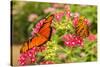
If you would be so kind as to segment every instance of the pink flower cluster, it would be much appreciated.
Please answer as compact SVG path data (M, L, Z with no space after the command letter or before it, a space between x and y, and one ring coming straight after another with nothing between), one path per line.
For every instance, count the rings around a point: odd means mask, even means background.
M69 47L79 46L83 46L83 39L81 37L77 36L76 36L73 34L67 34L63 36L64 44Z
M64 15L64 12L57 12L59 13L55 13L54 16L57 21L60 21Z
M33 63L36 61L36 55L38 52L41 52L46 49L46 46L34 47L26 52L21 54L18 61L19 62L19 65L26 65L26 64ZM29 62L27 63L27 61ZM30 61L27 60L30 60ZM30 62L31 61L31 62Z
M76 27L77 23L78 25L78 20L79 16L77 12L74 17L73 22L74 26Z
M67 6L66 8L66 12L61 11L63 12L59 12L54 14L55 18L57 21L61 21L62 18L65 14L67 18L69 21L71 14L70 10Z
M35 57L37 53L36 51L36 47L33 47L33 48L24 53L21 54L19 60L18 59L19 65L26 65L27 63L27 59L31 60L32 63L35 62L36 58Z
M71 14L70 10L66 10L66 15L69 21L69 17L70 19Z
M45 21L45 19L43 19L39 21L35 26L35 28L33 28L33 30L31 34L32 34L33 37L35 34L36 33L38 33L41 27Z

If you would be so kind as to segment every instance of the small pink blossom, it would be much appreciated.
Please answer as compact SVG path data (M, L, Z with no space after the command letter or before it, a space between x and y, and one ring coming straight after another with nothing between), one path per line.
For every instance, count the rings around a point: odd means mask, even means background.
M65 45L71 47L78 46L76 45L83 46L83 39L81 37L73 35L74 34L67 34L63 36L63 40Z
M54 12L56 9L51 7L47 8L44 10L44 13Z
M35 27L38 28L40 28L43 24L45 21L45 19L40 20L38 23L37 23Z
M85 18L84 21L85 24L89 26L91 25L91 24L89 20Z
M28 21L31 22L32 22L39 17L38 16L37 14L30 14L28 17Z
M80 15L77 11L75 14L74 12L74 17L79 17Z
M78 23L79 14L77 13L75 13L73 21L74 27L75 25L75 28Z
M69 21L69 19L71 15L71 14L70 10L67 10L66 13L66 15L68 19Z
M36 61L36 58L34 57L32 57L31 60L32 63Z
M88 41L89 40L92 42L96 40L96 35L92 34L91 33L88 37Z
M59 13L55 13L54 16L57 21L60 21L64 15L64 12L57 12Z
M39 29L40 28L33 28L34 33L38 33Z
M35 26L36 27L32 29L33 31L31 33L32 36L35 36L36 33L38 33L41 27L45 21L45 19L43 19L39 21Z
M67 19L69 20L70 16L71 16L70 7L71 6L67 5L65 7Z

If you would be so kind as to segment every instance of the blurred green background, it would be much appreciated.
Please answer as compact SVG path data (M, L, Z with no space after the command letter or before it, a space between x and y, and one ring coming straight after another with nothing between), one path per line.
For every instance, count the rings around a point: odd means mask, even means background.
M12 6L12 14L11 12L12 20L12 24L11 22L12 26L12 41L14 44L18 44L21 43L29 38L31 34L32 29L37 22L38 21L45 16L51 11L49 10L60 10L64 9L65 4L57 4L53 3L39 2L28 2L24 1L26 2L22 1L12 1L11 4L12 2L11 8ZM69 4L71 12L73 13L78 12L79 14L85 16L88 20L89 18L89 20L92 25L92 27L90 29L92 33L96 34L97 32L97 22L96 24L97 20L97 8L96 6L88 5L90 6L86 5L82 5L72 4L71 5ZM33 18L34 20L30 21L29 18L29 16L32 14L38 15L36 17L35 15L35 20L34 17Z

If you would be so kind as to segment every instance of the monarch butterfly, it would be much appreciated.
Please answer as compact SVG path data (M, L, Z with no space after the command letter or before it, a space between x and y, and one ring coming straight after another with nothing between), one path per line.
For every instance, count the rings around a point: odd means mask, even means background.
M21 47L20 53L23 53L32 48L35 47L39 46L43 44L49 40L51 36L52 30L51 26L50 26L52 22L53 18L53 15L52 15L47 18L45 18L45 22L44 20L43 24L40 29L38 33L37 34L36 32L37 36L33 37L23 44L22 49Z
M75 28L77 30L75 31L77 35L84 38L89 36L89 28L87 24L85 23L84 22L85 17L81 16L80 18L79 16L78 22Z

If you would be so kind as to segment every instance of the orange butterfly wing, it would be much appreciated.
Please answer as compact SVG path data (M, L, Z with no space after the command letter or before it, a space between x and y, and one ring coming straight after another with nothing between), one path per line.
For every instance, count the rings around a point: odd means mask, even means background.
M40 34L47 38L47 39L50 38L52 29L50 26L52 22L53 18L53 16L52 14L49 18L48 17L44 23L44 26L40 29L39 34Z
M41 45L48 40L43 36L41 35L38 36L32 39L30 44L29 47L30 48Z
M23 53L32 48L33 47L35 47L41 45L47 41L48 40L44 37L40 35L38 36L33 38L24 43L20 51L22 53Z
M41 29L39 33L40 34L46 38L48 39L50 36L51 32L51 28L47 27L46 29L45 27Z
M40 30L37 34L37 35L38 36L34 37L25 43L24 44L20 51L21 53L25 52L33 47L35 47L39 46L43 44L47 41L48 41L49 37L50 39L51 33L51 27L50 26L52 22L53 17L51 16L48 18L47 18Z
M89 36L89 29L88 24L87 26L84 22L84 17L80 17L78 21L78 23L76 27L76 34L79 36L84 37L82 38Z

